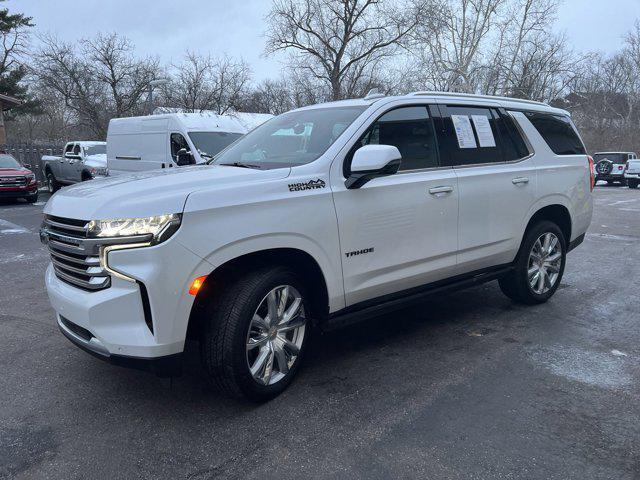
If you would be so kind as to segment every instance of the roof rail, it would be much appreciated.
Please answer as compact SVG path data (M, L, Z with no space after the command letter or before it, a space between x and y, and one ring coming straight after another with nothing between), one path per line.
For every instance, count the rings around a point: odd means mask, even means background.
M369 100L373 99L382 98L386 96L386 95L380 92L378 88L371 88L364 98L364 100Z
M545 103L531 100L521 99L517 98L475 94L451 92L429 91L418 91L407 94L413 96L447 96L469 98L485 99L500 100L505 100L515 102L538 105L543 106L549 107L549 105Z

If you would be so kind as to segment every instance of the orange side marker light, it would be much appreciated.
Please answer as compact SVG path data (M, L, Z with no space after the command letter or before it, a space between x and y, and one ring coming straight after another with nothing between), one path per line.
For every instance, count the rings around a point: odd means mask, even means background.
M201 276L194 279L189 289L189 294L195 296L196 296L198 292L204 283L207 277L206 274L205 276Z

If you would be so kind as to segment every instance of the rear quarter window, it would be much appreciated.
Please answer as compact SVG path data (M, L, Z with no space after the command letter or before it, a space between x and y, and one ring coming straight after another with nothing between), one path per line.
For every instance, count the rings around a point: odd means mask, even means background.
M577 155L586 154L585 148L568 116L534 112L525 112L526 116L543 138L553 152L557 155Z

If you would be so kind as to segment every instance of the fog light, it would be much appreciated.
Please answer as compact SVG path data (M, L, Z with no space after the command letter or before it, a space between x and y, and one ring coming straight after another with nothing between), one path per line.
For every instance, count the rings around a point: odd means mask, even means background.
M202 276L194 279L189 289L189 294L195 296L198 292L204 283L205 279L206 280L207 276Z

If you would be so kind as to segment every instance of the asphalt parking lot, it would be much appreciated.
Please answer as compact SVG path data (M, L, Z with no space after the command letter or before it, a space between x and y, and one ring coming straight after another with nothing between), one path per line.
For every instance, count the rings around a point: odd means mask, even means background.
M434 478L633 479L640 474L640 189L596 187L594 221L583 245L571 253L561 288L549 303L535 307L516 306L501 294L496 282L436 299L415 308L315 337L305 367L289 390L273 401L261 406L240 404L206 388L195 351L189 353L186 374L172 382L100 362L69 343L57 330L42 281L48 258L37 237L43 205L0 203L0 478L247 478Z

